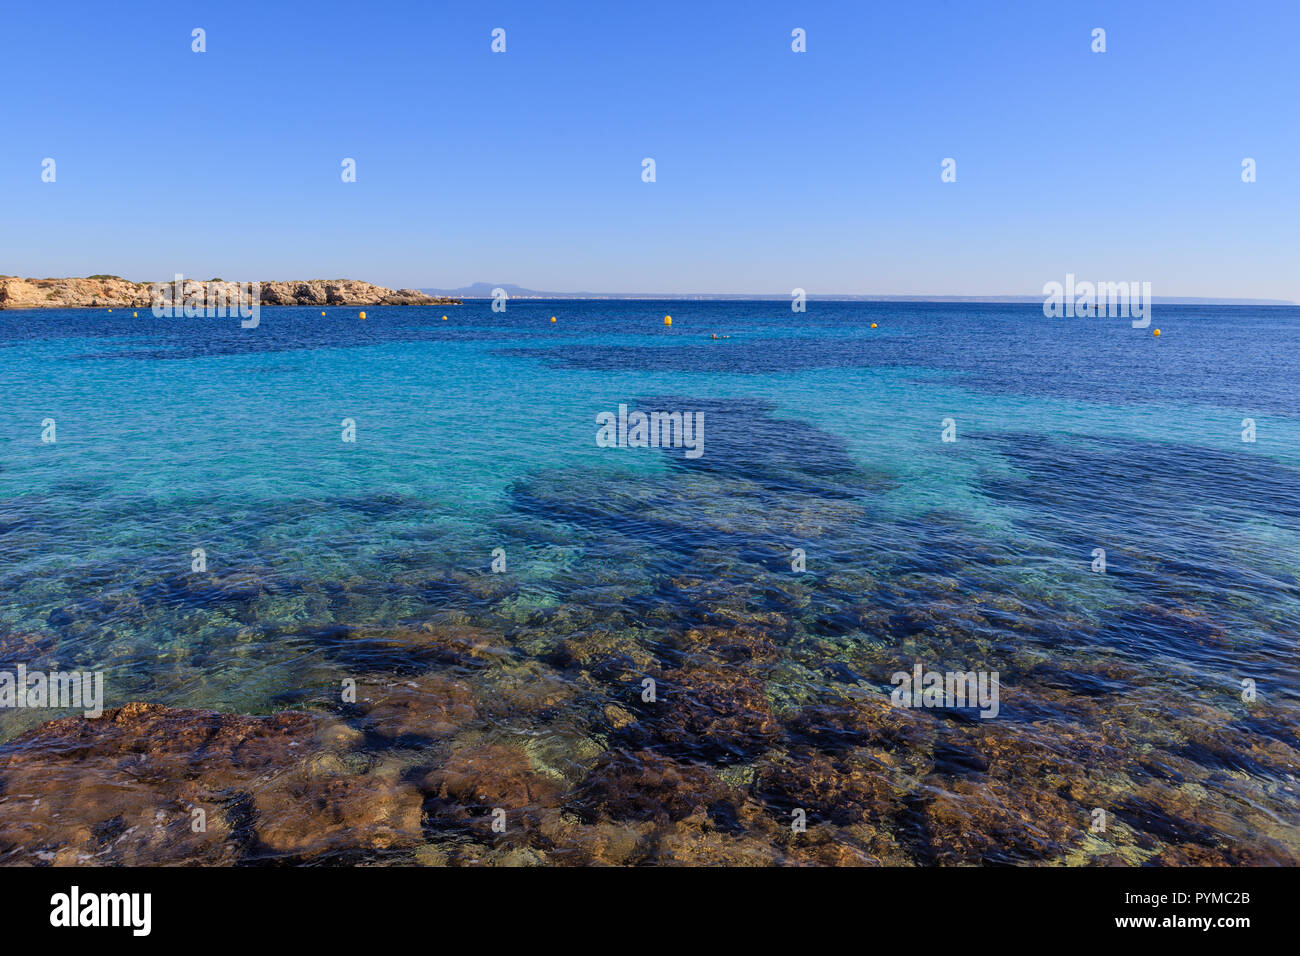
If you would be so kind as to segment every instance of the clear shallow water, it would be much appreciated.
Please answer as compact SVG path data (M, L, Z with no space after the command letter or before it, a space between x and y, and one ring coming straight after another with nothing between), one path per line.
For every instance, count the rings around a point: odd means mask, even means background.
M476 752L550 783L515 851L556 862L585 861L582 838L547 831L547 811L578 833L625 825L637 833L623 863L755 854L795 862L845 862L826 849L883 862L1293 861L1298 848L1300 525L1300 308L1156 307L1159 340L1119 319L1046 320L1037 306L812 303L802 316L775 302L515 302L498 315L484 301L460 307L368 309L267 309L256 331L229 320L166 320L90 311L0 312L0 664L104 670L108 707L135 700L253 715L294 707L329 715L368 735L355 749L411 781ZM466 687L466 712L436 733L384 737L372 707L339 703L342 679L373 689L446 677ZM882 712L894 670L998 670L1002 713L992 722L949 711ZM596 414L619 407L705 412L705 454L596 447ZM443 781L421 790L420 852L489 859L497 844L464 820L466 801ZM685 773L704 807L679 807L647 781ZM0 732L8 740L52 714L4 711ZM799 843L787 833L793 807L822 828ZM1088 830L1096 806L1117 821L1104 835ZM645 675L664 688L657 706L639 699ZM190 573L191 549L206 549L208 572ZM58 443L40 443L42 419L56 419ZM1107 573L1089 571L1095 547L1107 550ZM340 441L342 418L356 420L356 444ZM507 552L507 573L489 572L496 547ZM791 571L791 549L806 550L807 572ZM1257 442L1241 441L1242 419L1257 421ZM1241 701L1244 678L1257 681L1259 701ZM952 417L959 439L941 442L941 420Z

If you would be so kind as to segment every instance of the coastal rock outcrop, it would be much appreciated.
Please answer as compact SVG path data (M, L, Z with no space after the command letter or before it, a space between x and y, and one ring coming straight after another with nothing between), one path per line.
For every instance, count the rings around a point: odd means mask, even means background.
M86 278L26 278L0 276L0 309L54 309L92 307L115 308L152 308L156 285L163 284L170 290L175 283L132 282L116 276L97 276ZM260 282L260 305L267 306L379 306L461 304L459 299L429 296L412 289L395 290L358 280L342 279L313 279L305 280ZM185 299L200 295L204 300L236 302L239 291L238 283L217 279L203 281L186 278L182 283Z

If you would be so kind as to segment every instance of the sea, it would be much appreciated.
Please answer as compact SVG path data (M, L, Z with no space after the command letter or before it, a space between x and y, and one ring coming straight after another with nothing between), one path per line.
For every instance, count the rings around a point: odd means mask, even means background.
M232 318L157 318L143 309L0 311L0 670L100 672L106 710L134 701L247 716L306 711L358 730L353 770L395 765L408 783L479 751L543 782L510 852L533 862L591 862L593 833L627 833L614 862L869 862L890 864L1297 863L1300 849L1300 308L1155 304L1148 329L1116 317L1047 318L1038 304L809 301L804 313L779 300L516 300L422 307L265 308L255 329ZM450 862L491 857L495 833L469 824L493 808L441 780L423 791L419 843ZM403 683L429 690L429 730L386 737L367 724L366 700ZM80 708L0 707L3 747ZM366 859L408 861L413 847L358 838ZM953 675L978 677L995 706L949 694ZM352 860L346 829L313 859ZM899 694L935 672L934 695ZM439 680L463 694L449 719Z

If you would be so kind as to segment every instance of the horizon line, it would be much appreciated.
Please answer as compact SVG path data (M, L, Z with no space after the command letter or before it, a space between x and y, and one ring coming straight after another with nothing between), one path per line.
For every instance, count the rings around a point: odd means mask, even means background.
M788 301L793 297L787 293L679 292L646 293L640 292L562 292L525 289L510 291L513 284L505 283L493 286L484 282L458 288L412 287L421 293L471 299L492 299L493 295L467 291L487 286L505 289L510 299L623 299L656 300L691 299L709 300ZM828 293L806 293L804 301L950 302L1024 304L1041 304L1044 298L1042 294L996 294L990 295L898 293L882 294ZM1151 296L1150 301L1155 304L1260 305L1292 307L1300 304L1293 300L1268 297L1233 296Z

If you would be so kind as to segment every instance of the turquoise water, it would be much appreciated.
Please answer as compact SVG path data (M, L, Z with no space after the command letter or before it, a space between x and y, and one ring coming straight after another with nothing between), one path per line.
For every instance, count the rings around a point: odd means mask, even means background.
M1183 844L1277 861L1297 852L1300 511L1300 308L1155 307L1159 339L1121 319L1045 319L1037 306L811 303L805 315L774 302L512 301L503 315L482 302L444 308L306 309L267 309L253 331L223 319L160 320L89 311L0 312L0 664L103 670L108 707L135 700L260 715L291 706L337 713L340 680L386 680L438 670L463 676L489 698L507 672L568 687L564 706L497 710L472 729L495 739L598 740L605 753L648 752L751 781L750 797L777 814L817 799L765 773L862 749L808 732L809 715L853 692L887 693L895 669L999 670L1003 687L999 731L1012 746L1050 754L1062 778L1107 782L1104 796L1054 782L1063 818L1109 799L1133 838L1086 836L1050 851L993 833L980 859L1083 860L1118 853L1131 863ZM960 793L973 775L992 793L1048 771L1024 754L1002 767L976 724L936 716L925 735L928 756L881 828L911 862L943 862L927 792ZM758 734L705 720L711 739L693 739L638 705L641 673L690 689L683 649L700 627L745 633L740 667L773 727ZM704 412L704 453L596 446L597 413L630 408ZM372 636L427 623L481 629L501 640L501 659L487 664ZM51 713L0 713L0 733L8 740ZM589 765L571 754L562 776L577 800ZM603 707L629 709L633 724L607 727ZM207 572L191 573L192 549L205 549ZM1096 547L1107 550L1106 574L1089 569ZM505 549L507 571L491 573L493 548ZM1257 681L1258 701L1241 700L1242 679ZM608 659L573 650L609 641ZM57 442L40 441L45 418L56 420ZM1256 442L1242 442L1242 419L1256 421ZM806 572L791 570L792 549L806 551ZM356 421L356 442L341 441L343 419ZM956 442L940 440L945 418L956 421Z

